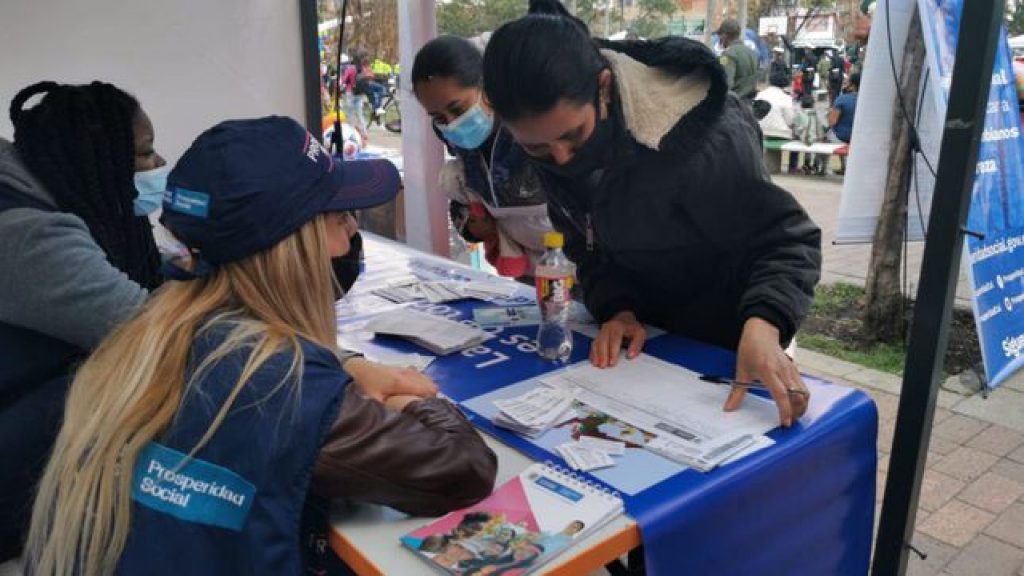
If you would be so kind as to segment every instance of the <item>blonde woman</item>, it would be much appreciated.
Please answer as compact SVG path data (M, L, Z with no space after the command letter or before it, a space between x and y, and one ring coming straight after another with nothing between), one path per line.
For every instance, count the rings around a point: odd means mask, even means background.
M411 514L435 515L474 503L491 492L497 460L463 416L446 401L436 398L429 380L366 377L367 363L360 358L343 359L335 346L334 289L330 258L345 255L356 227L348 212L387 202L397 194L398 173L385 161L334 163L316 141L293 120L275 117L225 122L200 135L170 174L162 221L192 252L192 257L133 318L110 335L79 370L69 392L64 424L38 490L26 554L27 570L39 574L300 574L299 519L307 496L380 502Z

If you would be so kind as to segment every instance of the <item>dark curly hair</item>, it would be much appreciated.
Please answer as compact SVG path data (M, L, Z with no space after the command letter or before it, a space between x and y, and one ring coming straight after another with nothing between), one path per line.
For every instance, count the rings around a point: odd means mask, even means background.
M94 239L105 252L110 263L144 288L153 289L160 283L159 255L148 219L134 215L133 203L137 193L134 185L135 157L133 124L140 112L140 106L134 97L110 84L95 81L86 85L66 85L48 81L28 86L16 95L10 106L10 117L15 130L14 145L23 162L53 197L59 209L77 216L84 221ZM32 97L39 94L44 96L37 105L27 109L23 106Z

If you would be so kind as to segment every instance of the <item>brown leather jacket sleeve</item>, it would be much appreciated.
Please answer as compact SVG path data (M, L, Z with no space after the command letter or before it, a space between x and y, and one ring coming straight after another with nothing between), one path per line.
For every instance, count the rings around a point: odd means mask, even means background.
M492 492L497 469L497 457L457 408L445 400L433 398L412 402L401 412L390 410L377 401L364 397L353 384L347 388L338 416L315 463L312 486L315 493L328 498L345 498L383 504L412 515L434 516L472 505Z

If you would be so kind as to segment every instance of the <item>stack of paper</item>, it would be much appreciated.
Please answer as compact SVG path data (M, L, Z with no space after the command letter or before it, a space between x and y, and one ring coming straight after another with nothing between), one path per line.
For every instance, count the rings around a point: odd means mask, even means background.
M444 355L475 346L493 337L493 335L477 328L449 320L442 317L405 308L399 308L371 318L366 324L365 329L380 334L402 337L423 347L438 355Z
M658 436L652 439L646 446L648 450L672 460L692 467L704 472L711 470L742 451L754 445L757 440L755 436L748 434L741 434L710 444L681 440L677 440L668 436Z
M721 408L728 393L726 388L705 385L692 371L642 353L634 359L621 361L614 368L598 369L585 361L561 371L544 375L538 379L544 384L574 394L577 400L616 419L630 424L654 437L644 446L649 450L669 459L706 472L736 455L749 453L765 445L763 434L777 426L777 411L771 400L756 396L747 396L743 409L733 412L723 412Z
M458 283L460 292L466 296L486 301L501 298L510 298L514 296L518 287L515 283L506 281L500 282L474 281Z
M604 439L587 436L581 436L578 441L562 444L555 448L571 468L578 470L586 471L613 466L616 464L612 456L624 456L626 447L625 442Z
M494 404L501 410L494 419L495 424L531 438L538 437L555 424L565 420L570 415L573 396L566 392L547 387L538 387L519 397L495 400Z
M372 293L396 303L403 303L421 299L437 304L471 298L488 301L496 299L513 297L517 286L508 282L463 281L453 280L421 281L413 279L403 279L403 281L394 283L375 289Z
M414 278L412 279L404 279L398 282L391 282L387 285L373 290L372 293L395 303L401 303L410 302L424 297L420 290L420 281Z
M433 361L436 357L431 355L421 354L413 352L407 353L392 349L361 337L361 333L343 333L338 334L337 340L339 347L346 350L362 354L366 360L389 366L404 368L413 368L419 371L424 371Z
M436 281L432 282L423 282L419 284L420 294L431 303L442 303L454 301L466 298L459 290L459 282L451 281Z

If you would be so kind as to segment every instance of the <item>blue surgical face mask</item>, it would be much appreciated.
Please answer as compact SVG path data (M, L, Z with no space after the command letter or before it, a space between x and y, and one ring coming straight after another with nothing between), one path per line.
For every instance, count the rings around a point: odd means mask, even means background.
M446 125L440 125L435 122L435 126L446 140L456 147L468 150L472 150L481 146L487 139L493 130L494 122L493 118L482 109L478 102L452 122Z
M161 167L149 170L134 172L134 182L138 195L134 201L134 215L143 216L150 214L160 208L162 203L164 192L167 186L167 181L171 166L165 165Z

